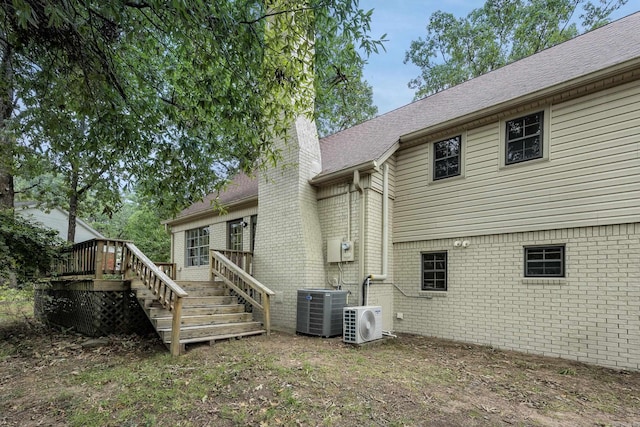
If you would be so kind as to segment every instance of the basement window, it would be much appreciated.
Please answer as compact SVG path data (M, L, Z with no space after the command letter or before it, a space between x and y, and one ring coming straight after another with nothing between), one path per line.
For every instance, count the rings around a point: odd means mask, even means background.
M543 246L525 247L524 251L525 277L565 277L565 245L555 245L553 246Z
M186 238L185 246L186 248L186 267L208 265L209 263L209 226L199 228L187 230L185 234Z
M447 291L447 251L443 252L434 252L422 253L422 280L421 291Z

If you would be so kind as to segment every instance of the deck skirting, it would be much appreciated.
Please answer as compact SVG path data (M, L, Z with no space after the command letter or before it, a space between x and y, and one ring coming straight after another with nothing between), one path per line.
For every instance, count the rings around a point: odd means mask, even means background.
M71 279L44 282L36 286L34 298L35 302L34 309L36 317L46 324L72 329L85 335L95 337L115 334L148 333L153 331L152 326L136 299L135 294L131 291L129 282L120 280L95 280L79 277Z

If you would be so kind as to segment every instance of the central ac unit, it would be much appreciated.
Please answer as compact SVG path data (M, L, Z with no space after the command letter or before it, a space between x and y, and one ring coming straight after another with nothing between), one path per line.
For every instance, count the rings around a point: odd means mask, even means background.
M343 310L343 342L350 343L358 344L382 338L382 310L380 306L361 306L357 307L345 307Z

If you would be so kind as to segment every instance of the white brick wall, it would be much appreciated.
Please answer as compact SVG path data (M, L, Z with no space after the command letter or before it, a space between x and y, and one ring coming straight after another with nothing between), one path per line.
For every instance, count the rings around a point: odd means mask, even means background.
M320 152L315 124L305 118L298 118L291 130L290 139L286 145L282 140L278 142L283 158L280 167L270 169L261 175L259 185L258 225L254 255L254 277L276 293L272 306L272 320L274 325L289 330L295 330L296 321L297 289L304 288L325 288L324 259L322 249L322 238L318 215L316 191L309 183L309 179L320 171Z
M441 337L509 349L577 360L615 368L640 370L640 223L470 237L468 248L453 248L453 242L464 238L399 243L394 246L396 270L395 312L403 314L404 320L395 319L395 331ZM566 279L536 279L523 277L523 245L566 244ZM421 251L447 250L448 254L448 290L444 292L420 292L421 270Z

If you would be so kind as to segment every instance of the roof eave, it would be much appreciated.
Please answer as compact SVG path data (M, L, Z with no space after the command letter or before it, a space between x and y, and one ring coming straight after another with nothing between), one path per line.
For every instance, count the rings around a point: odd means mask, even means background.
M309 180L309 183L314 186L319 186L337 182L353 176L353 172L357 170L358 172L363 173L373 172L378 170L378 164L376 160L371 160L343 169L325 174L320 174Z
M210 208L206 209L187 215L167 220L160 222L164 225L170 225L168 226L176 225L204 218L213 214L218 214L221 212L217 210L211 204ZM258 198L257 194L252 196L241 199L222 205L227 210L249 204L253 202L257 202Z
M402 145L415 140L446 129L460 126L487 116L494 115L509 109L523 104L527 104L541 99L551 97L559 93L592 83L612 76L620 74L640 66L640 57L639 57L567 81L521 96L512 99L450 120L403 135L399 136L399 143Z

